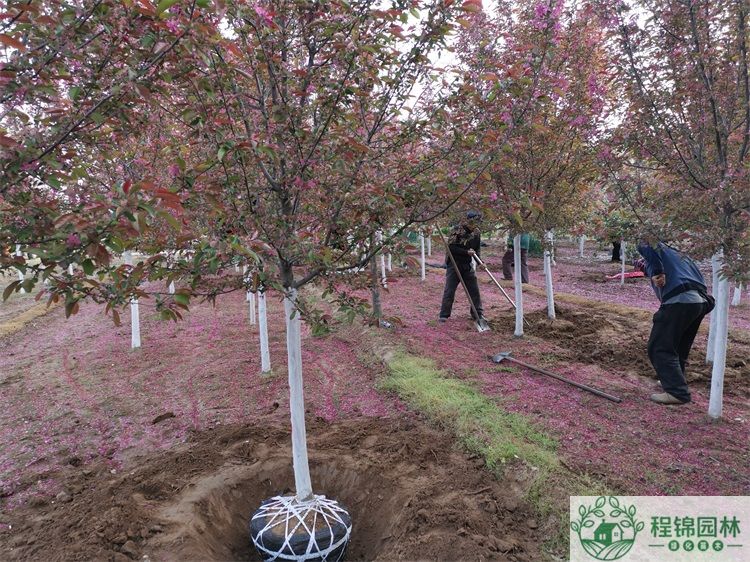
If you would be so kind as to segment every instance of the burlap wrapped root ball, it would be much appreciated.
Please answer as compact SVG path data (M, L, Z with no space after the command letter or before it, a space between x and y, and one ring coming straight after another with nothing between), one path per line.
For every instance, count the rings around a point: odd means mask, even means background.
M253 515L249 524L251 541L265 562L291 560L310 562L324 561L329 562L343 562L351 533L351 517L344 507L334 500L328 499L324 496L314 496L311 500L300 502L293 496L276 496L263 502L260 507Z

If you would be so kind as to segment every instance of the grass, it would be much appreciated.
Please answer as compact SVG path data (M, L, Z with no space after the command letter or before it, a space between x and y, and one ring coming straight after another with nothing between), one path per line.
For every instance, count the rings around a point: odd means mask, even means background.
M569 495L607 495L612 493L607 487L585 476L572 473L562 465L557 454L558 443L524 416L506 411L468 382L452 378L446 373L437 369L431 360L400 353L386 358L388 373L382 385L384 389L396 392L401 398L436 422L454 432L462 444L470 451L484 458L487 467L500 479L509 464L521 463L536 474L526 494L526 499L543 519L554 518L556 528L544 545L547 551L558 555L568 553Z

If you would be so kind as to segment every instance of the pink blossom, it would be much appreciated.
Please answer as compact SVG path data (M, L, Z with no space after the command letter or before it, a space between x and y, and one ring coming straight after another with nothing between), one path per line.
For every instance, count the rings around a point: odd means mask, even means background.
M167 28L171 33L176 34L179 32L179 20L173 18L168 20L167 20L166 24L165 24Z
M81 245L81 241L80 236L76 233L72 233L67 237L66 242L66 246L69 248L76 248L80 246Z
M266 25L271 26L275 25L272 18L273 14L264 9L261 5L255 4L254 9L258 15L263 19Z
M497 191L494 191L489 194L489 198L491 202L493 202L497 201L498 197L498 195Z
M180 172L180 169L178 165L174 164L168 166L168 172L170 176L174 178L179 176Z

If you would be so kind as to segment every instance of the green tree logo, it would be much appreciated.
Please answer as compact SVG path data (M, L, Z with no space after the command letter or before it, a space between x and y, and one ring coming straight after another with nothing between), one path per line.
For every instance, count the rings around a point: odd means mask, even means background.
M571 522L571 528L578 536L581 544L587 554L597 560L608 561L618 560L626 555L632 547L638 534L645 526L644 522L636 520L636 506L621 505L617 497L610 496L606 497L597 497L594 504L589 506L583 505L578 508L580 519Z

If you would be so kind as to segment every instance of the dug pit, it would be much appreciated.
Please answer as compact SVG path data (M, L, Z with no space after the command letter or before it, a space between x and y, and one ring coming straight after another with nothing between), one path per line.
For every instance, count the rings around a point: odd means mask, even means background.
M114 474L107 464L82 471L71 466L64 486L71 496L68 501L24 507L12 513L8 520L14 528L4 550L9 560L102 559L120 562L147 557L151 560L260 560L251 547L247 527L249 517L265 498L290 493L293 485L289 428L258 424L237 426L224 426L194 434L188 442L174 450L141 457L129 467ZM522 465L509 467L499 479L487 470L482 459L464 452L449 434L433 427L406 411L403 418L352 418L331 423L312 419L307 429L313 491L340 501L352 514L353 530L347 560L428 560L489 559L525 561L542 560L541 544L558 529L559 521L539 519L525 499L534 474Z

